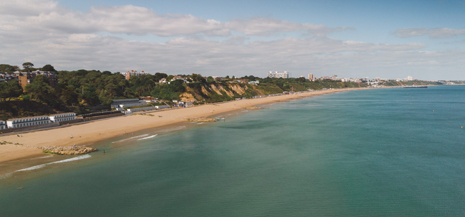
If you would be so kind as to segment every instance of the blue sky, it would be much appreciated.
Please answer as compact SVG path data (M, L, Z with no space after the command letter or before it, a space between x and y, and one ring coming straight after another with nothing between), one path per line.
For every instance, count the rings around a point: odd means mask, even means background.
M60 69L72 69L81 68L120 71L133 69L174 74L201 73L207 75L248 75L265 76L267 71L290 71L294 77L311 73L320 76L336 74L340 77L368 77L403 78L409 75L421 79L465 79L465 1L342 1L206 1L127 1L83 0L79 1L63 0L25 0L20 3L0 3L0 12L14 12L0 15L5 22L2 29L0 20L0 49L11 50L10 54L0 54L0 62L20 65L24 61L31 61L37 65L50 63ZM24 44L18 42L19 38L30 40L28 52L19 52ZM36 38L28 38L23 34L38 34ZM10 20L15 22L15 27L8 26Z

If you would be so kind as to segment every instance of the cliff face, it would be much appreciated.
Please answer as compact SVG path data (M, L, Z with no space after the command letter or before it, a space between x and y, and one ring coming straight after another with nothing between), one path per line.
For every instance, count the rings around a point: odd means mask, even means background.
M211 84L200 84L192 85L186 88L186 92L180 95L181 101L192 102L217 102L235 99L236 98L249 97L256 94L252 93L255 88L251 85L245 84L234 84L228 83L226 84L215 83Z

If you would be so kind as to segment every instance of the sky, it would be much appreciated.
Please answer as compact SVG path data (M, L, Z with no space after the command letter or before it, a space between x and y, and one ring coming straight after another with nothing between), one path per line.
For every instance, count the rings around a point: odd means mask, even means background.
M318 77L335 75L339 77L402 78L411 77L424 80L465 80L465 0L437 1L421 0L401 1L397 0L383 1L353 0L289 0L285 1L239 0L232 1L192 0L45 0L0 0L0 63L20 66L25 62L32 62L37 68L50 63L58 70L94 69L103 71L122 72L129 70L145 71L150 73L185 74L199 73L206 76L237 76L252 75L264 78L268 71L290 72L292 77L306 76L311 73Z

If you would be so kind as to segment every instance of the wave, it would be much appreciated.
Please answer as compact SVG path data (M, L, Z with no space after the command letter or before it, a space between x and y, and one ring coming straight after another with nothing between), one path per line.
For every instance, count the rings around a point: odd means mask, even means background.
M156 135L153 135L136 140L139 141L148 139L156 137L158 134L154 134Z
M92 156L88 154L81 156L67 159L53 162L48 163L44 164L37 165L32 167L25 168L23 169L17 170L14 172L29 171L38 169L43 168L48 165L55 164L65 163L68 162L80 160L89 158Z
M124 139L117 141L111 143L116 143L125 141L138 138L147 136L149 134L145 134L137 136L136 136L125 139Z
M186 126L178 126L180 127L171 128L158 131L156 132L160 133L164 133L180 130L186 128Z
M4 179L8 178L12 176L12 173L5 173L7 174L0 175L0 180L3 179Z
M64 163L74 161L90 158L92 156L88 154L87 154L85 155L84 155L77 157L67 159L59 161L51 162L52 163L48 163L45 165L55 164Z
M34 170L42 168L46 166L46 164L40 164L42 165L38 165L31 167L18 170L14 171L16 172L27 171Z

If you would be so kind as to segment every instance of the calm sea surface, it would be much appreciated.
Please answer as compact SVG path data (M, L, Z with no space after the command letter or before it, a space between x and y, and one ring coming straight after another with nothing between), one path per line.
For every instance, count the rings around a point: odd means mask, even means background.
M264 216L465 216L465 129L460 128L465 125L465 86L441 86L424 89L385 89L356 91L320 96L271 105L256 111L238 111L239 115L225 115L227 121L203 125L190 122L184 131L182 126L175 126L167 133L153 129L102 142L98 147L106 149L106 155L99 151L85 159L44 165L14 174L27 174L0 179L0 216Z

